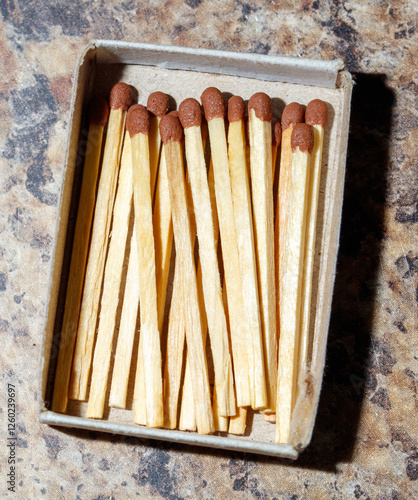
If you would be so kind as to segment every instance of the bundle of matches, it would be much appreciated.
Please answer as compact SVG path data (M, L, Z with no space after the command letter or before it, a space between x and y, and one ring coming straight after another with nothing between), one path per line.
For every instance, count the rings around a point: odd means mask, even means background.
M305 116L306 123L303 123L304 110L298 103L292 103L285 108L282 119L283 132L282 145L282 158L286 159L281 164L278 206L278 214L276 218L276 239L279 243L276 253L276 260L279 267L279 322L280 334L277 389L276 441L280 443L292 442L292 416L298 389L298 382L306 378L308 370L308 352L310 340L310 312L314 256L315 252L316 226L324 131L328 117L328 110L324 101L314 100L308 104ZM279 231L286 232L284 237Z
M109 407L128 407L128 383L134 374L133 422L151 427L180 428L206 434L216 431L245 434L248 408L264 412L264 420L276 422L276 442L285 443L291 441L291 421L299 380L309 373L311 299L316 227L324 131L327 120L327 106L320 100L311 101L305 110L296 102L285 107L281 122L274 119L271 98L260 91L249 99L247 120L244 100L238 96L230 97L227 108L221 91L211 86L201 94L201 104L194 98L185 99L176 111L168 112L168 96L161 92L150 94L146 108L140 104L131 105L132 89L123 82L114 86L110 95L110 113L96 200L95 195L101 156L101 141L107 117L107 102L102 100L91 106L90 133L99 137L87 155L71 264L82 269L70 277L52 409L65 413L68 398L86 400L91 376L86 417L103 418L110 379ZM206 343L208 337L213 365L213 391L211 395ZM170 266L174 278L171 302L166 304ZM279 177L274 228L274 176ZM122 283L124 261L128 263L126 282ZM207 135L210 142L209 164L205 150ZM117 337L117 307L122 309ZM176 259L170 259L174 245ZM136 353L136 366L131 366Z

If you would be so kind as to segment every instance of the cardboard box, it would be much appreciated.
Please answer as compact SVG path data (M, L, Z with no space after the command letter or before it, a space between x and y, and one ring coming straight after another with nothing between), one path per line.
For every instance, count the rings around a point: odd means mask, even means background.
M39 401L40 422L51 425L88 429L216 448L236 450L295 459L308 444L312 434L322 381L339 237L352 85L351 76L344 70L342 60L322 61L214 51L109 41L93 41L86 46L78 61L74 78L58 220L55 236L55 254L49 280L49 304L46 315L41 367L41 397ZM275 109L280 112L286 104L295 101L305 105L314 98L320 98L328 104L330 114L325 136L317 237L316 260L318 264L314 278L313 306L315 319L312 326L311 380L302 382L294 414L292 429L292 445L274 444L275 426L264 421L261 414L254 413L250 432L247 436L215 435L203 436L198 433L146 428L133 424L132 410L109 409L101 421L84 418L87 403L70 402L66 416L47 410L51 399L65 289L65 276L68 272L69 250L72 237L75 203L82 162L78 154L79 142L84 139L83 110L90 97L95 94L108 95L112 86L120 80L130 84L138 91L138 102L145 104L148 96L153 91L160 90L172 96L178 105L186 96L198 98L207 86L216 86L222 91L248 98L257 91L263 91L272 97Z

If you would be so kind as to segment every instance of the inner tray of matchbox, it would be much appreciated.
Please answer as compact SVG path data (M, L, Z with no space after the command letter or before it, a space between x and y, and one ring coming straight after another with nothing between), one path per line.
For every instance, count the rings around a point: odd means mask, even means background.
M158 90L166 93L170 96L172 109L177 109L182 100L188 97L193 97L199 100L204 89L210 86L215 86L223 92L226 99L232 95L241 95L246 101L256 92L265 92L272 98L275 115L280 119L283 108L291 102L296 101L305 106L311 99L320 98L328 104L330 115L324 142L323 163L321 186L322 197L319 205L317 247L316 253L321 253L323 220L326 215L324 208L325 195L333 183L328 174L328 165L336 164L338 157L337 137L338 133L338 126L342 124L342 94L338 88L333 89L258 80L254 78L247 78L191 71L168 69L150 66L117 64L100 64L95 67L93 81L86 82L86 87L92 90L86 92L86 101L95 94L108 98L112 86L122 80L134 88L134 102L146 105L149 94ZM54 332L45 402L51 401L59 342L59 333L61 328L73 236L76 217L82 170L82 146L79 146L65 250L63 267ZM269 443L274 443L275 433L275 426L265 421L259 412L249 411L245 436L232 436L236 438ZM137 337L132 358L127 406L125 410L109 408L107 395L103 421L133 424L133 394L135 371L137 356ZM69 400L66 414L73 416L86 417L87 402ZM132 227L132 223L125 255L123 276L120 295L122 300L127 269L127 263ZM82 144L88 129L84 108L80 132L80 144ZM172 288L173 266L171 266L167 297L166 314L169 309ZM115 351L122 301L120 300L117 318L113 352ZM111 364L108 387L109 391L113 366ZM318 273L313 279L318 282ZM163 338L167 327L165 322Z

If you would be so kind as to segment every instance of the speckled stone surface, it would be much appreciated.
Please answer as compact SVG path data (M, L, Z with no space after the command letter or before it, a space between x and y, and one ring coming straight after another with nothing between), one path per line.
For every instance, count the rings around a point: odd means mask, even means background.
M417 56L416 1L333 0L277 1L232 1L184 0L138 2L62 1L8 0L0 3L2 22L0 26L0 161L0 328L2 347L0 357L0 495L23 499L39 499L224 498L300 499L305 498L410 499L418 497L418 361L417 338L418 276ZM57 214L72 77L78 54L87 41L93 38L117 39L249 52L330 59L341 56L355 78L341 238L324 384L312 443L296 462L207 450L74 430L58 430L37 423L38 362L47 294L46 281L52 266L53 232ZM16 385L17 421L17 492L7 492L7 383Z

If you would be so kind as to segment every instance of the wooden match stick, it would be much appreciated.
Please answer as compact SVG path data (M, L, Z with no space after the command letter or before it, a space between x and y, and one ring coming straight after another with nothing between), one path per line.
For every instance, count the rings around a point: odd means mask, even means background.
M250 162L255 243L256 248L261 318L263 330L267 401L266 410L275 411L275 401L277 378L277 347L276 324L276 292L275 285L273 201L272 154L272 132L271 128L272 114L272 103L270 97L261 92L253 95L248 102L249 118L250 146Z
M283 283L284 260L286 245L286 234L287 226L289 190L292 158L291 137L294 125L304 122L304 109L300 104L293 102L286 106L282 115L282 131L281 150L279 180L279 185L276 208L275 233L276 271L277 293L277 309L279 312L280 306L280 290Z
M249 327L250 335L250 341L248 345L248 369L250 377L251 404L255 408L262 408L267 406L267 395L264 359L263 337L259 301L256 255L255 251L251 199L246 158L246 146L244 117L245 107L243 99L238 96L233 96L228 103L228 118L229 122L228 137L228 153L234 211L234 217L238 242L239 260L242 279L244 307L245 320Z
M185 318L183 282L180 265L176 262L171 304L167 339L166 360L164 375L165 427L170 428L176 428L181 383L183 370L183 359L185 359L184 376L182 390L182 399L179 424L179 429L196 431L196 424L194 404L193 387L189 363L187 359L187 349L184 348L185 332L187 327ZM201 270L199 261L197 276L198 295L203 337L203 344L205 347L207 329L203 295ZM195 246L196 232L194 214L190 213L190 222L193 250ZM186 195L188 208L193 205L190 183L186 181ZM205 148L208 130L204 123L202 127L202 141L203 149ZM178 111L170 113L180 118Z
M156 264L158 319L159 329L162 333L167 286L172 247L173 235L167 171L165 156L162 150L160 157L157 184L156 186L153 218ZM162 117L167 113L169 101L167 95L161 92L155 92L148 98L148 110L155 115L151 120L150 138L153 143L158 142L158 147L162 149L159 128L159 124ZM158 129L154 130L155 124L158 124ZM154 184L151 177L151 185L153 189ZM157 140L152 136L158 134Z
M134 226L129 257L128 268L125 288L116 350L112 378L111 390L109 397L109 406L117 408L126 408L126 402L128 390L128 385L134 342L135 338L140 295L139 286L139 268L137 242L135 226ZM145 412L145 417L142 423L146 426L146 409ZM126 135L130 142L129 134Z
M213 432L214 428L210 396L207 363L202 335L200 312L199 307L196 274L192 244L192 236L187 203L185 177L183 167L183 156L181 143L182 131L179 119L171 114L162 118L160 125L160 132L164 147L167 166L174 233L176 248L176 258L179 260L183 284L183 289L188 291L185 301L186 323L191 327L186 329L186 335L189 357L190 368L194 384L193 388L195 404L197 427L199 433L206 434Z
M293 127L291 139L292 155L291 178L290 182L286 253L285 254L280 313L280 332L279 355L277 386L276 442L283 443L288 443L291 438L291 420L297 385L298 351L300 337L302 302L303 269L309 184L309 180L312 152L314 144L314 136L312 127L306 124L298 124Z
M150 124L149 142L150 146L151 193L155 193L153 219L155 254L155 266L157 294L158 327L162 334L167 285L170 263L173 236L172 231L171 212L165 159L164 154L160 154L161 144L159 125L161 118L167 113L169 104L168 96L161 92L154 92L148 97L147 108L151 115ZM138 367L136 375L134 398L134 422L146 426L146 390L144 380L144 372L141 359L143 359L143 340L141 336L138 348ZM157 172L158 157L160 166Z
M203 92L201 99L208 124L215 183L215 192L225 276L226 281L229 313L234 372L238 406L246 406L251 404L250 379L249 375L247 346L251 339L249 328L244 318L243 294L241 273L240 269L237 237L235 225L231 183L228 161L227 143L225 129L225 103L221 91L211 86Z
M93 360L91 384L86 417L91 418L102 418L104 409L107 384L111 358L113 340L122 274L132 201L132 155L129 135L125 133L124 145L122 153L117 192L113 212L112 233L106 262L101 303L101 313L99 319L96 344Z
M69 388L69 397L73 399L82 400L86 399L99 305L112 216L112 212L116 189L123 140L126 112L132 101L132 88L125 83L118 83L112 89L110 95L110 112L101 172L97 195L89 255L87 264L81 308Z
M186 350L186 359L180 411L179 428L181 430L196 431L196 421L195 412L193 407L194 403L193 394L193 382L189 364L188 353ZM218 243L219 229L216 208L216 204L214 187L213 166L211 158L209 164L208 181L210 196L213 221L213 227L215 243L215 247L218 248ZM201 316L203 343L206 347L207 333L206 312L204 306L202 279L202 271L199 258L197 273L198 294ZM208 134L207 121L202 121L202 139L205 143ZM214 414L214 422L215 430L219 430L216 426L218 419L223 417L215 416L215 408L212 400L212 407ZM192 198L188 203L192 205Z
M89 244L91 226L96 196L96 190L100 161L104 128L108 120L109 110L108 102L103 98L94 98L89 105L89 128L80 198L73 244L62 328L51 410L57 412L65 413L68 400L68 389L81 300Z
M184 355L185 333L185 299L182 288L181 272L180 265L176 263L171 308L170 306L167 340L167 347L166 358L163 381L164 387L164 428L173 429L177 427L177 422L178 404ZM194 414L194 400L192 391L190 406Z
M232 361L230 356L227 326L223 304L217 255L217 249L215 245L211 204L201 132L201 123L202 119L200 104L194 99L190 98L185 100L180 104L179 111L180 120L184 129L188 175L191 186L199 246L199 255L202 273L203 295L214 366L217 401L221 416L227 416L236 414L233 382Z
M157 295L155 267L155 252L152 219L152 200L149 155L149 130L150 124L148 111L141 105L135 105L129 109L127 119L127 130L131 136L135 217L139 267L140 313L140 335L142 339L142 360L145 377L147 427L161 427L164 423L162 384L162 367L160 337L158 326Z
M313 270L315 251L316 227L322 160L324 132L328 119L328 109L326 104L322 100L316 99L308 103L305 113L305 123L312 126L314 135L314 144L312 154L312 163L309 186L307 214L306 222L307 226L305 250L304 269L303 300L300 358L299 365L306 370L308 357L311 302Z

